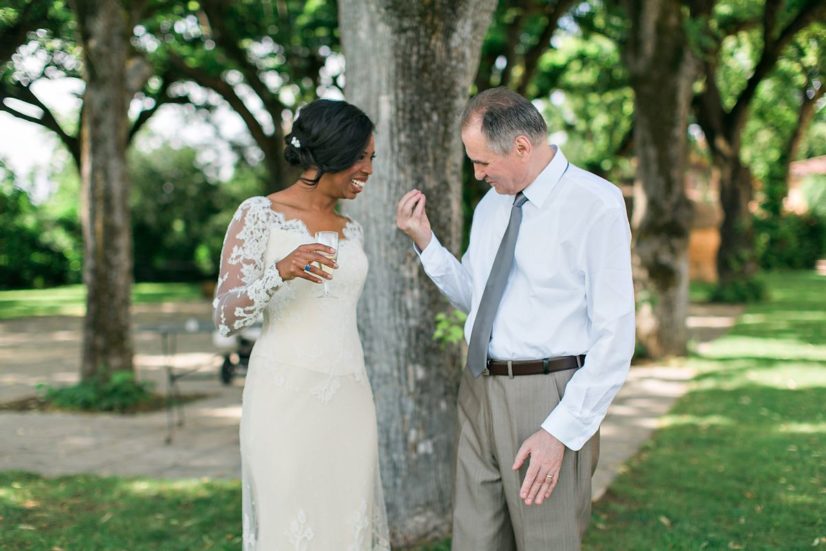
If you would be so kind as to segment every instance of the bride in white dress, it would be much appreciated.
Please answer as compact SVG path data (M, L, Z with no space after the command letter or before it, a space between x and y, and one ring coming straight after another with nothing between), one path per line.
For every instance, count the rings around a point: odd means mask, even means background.
M255 322L263 313L263 329L252 353L244 389L240 435L242 473L244 550L269 551L294 550L311 551L390 550L378 464L376 414L357 329L356 308L368 267L360 225L334 211L339 199L356 199L370 176L374 154L373 123L361 110L343 101L318 100L302 108L286 141L285 159L303 169L300 179L286 189L266 197L254 197L243 201L229 225L224 243L214 305L215 322L222 334L229 335ZM331 252L312 237L319 230L339 232L338 256L335 262L321 254ZM332 297L322 297L322 279L326 279ZM332 268L327 276L317 262Z

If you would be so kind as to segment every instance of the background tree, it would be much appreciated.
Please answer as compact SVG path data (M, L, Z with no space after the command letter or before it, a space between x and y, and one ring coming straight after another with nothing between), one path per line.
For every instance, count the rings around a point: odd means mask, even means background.
M14 176L4 163L0 161L0 289L12 289L22 287L44 287L64 282L69 269L68 260L64 254L44 237L48 235L53 227L32 202L28 194L14 183Z
M552 39L561 19L575 3L573 0L555 0L551 1L531 0L499 0L492 22L483 43L479 68L475 80L476 89L480 91L497 86L505 86L527 97L535 97L543 95L536 90L535 78L540 66L540 61L552 47ZM548 76L545 70L545 83Z
M749 207L753 197L752 171L744 163L741 156L743 132L759 86L767 78L793 37L826 13L826 4L818 0L767 0L761 3L726 3L715 6L712 22L711 45L706 47L702 61L703 83L702 92L695 98L694 106L698 121L706 135L714 167L719 172L720 200L724 215L721 227L721 245L716 259L722 294L731 294L726 288L745 288L743 292L736 293L745 298L752 294L753 280L758 268L756 257L752 217ZM723 49L734 44L740 33L757 33L758 41L754 50L743 49L741 53L753 53L753 63L748 67L738 66L735 71L747 70L748 78L741 84L736 78L720 79L726 68L720 66ZM739 62L743 56L733 58Z
M679 0L627 0L625 4L631 27L625 47L625 57L635 98L634 146L639 184L635 186L634 209L634 253L638 308L637 337L653 357L684 354L687 342L688 284L688 265L687 250L692 210L685 192L688 120L692 96L692 89L698 66L689 44L683 7Z
M343 47L347 60L347 98L367 111L376 123L378 161L364 195L346 210L365 227L367 253L372 262L358 314L366 360L375 394L380 422L381 462L393 539L396 546L449 532L456 411L456 388L463 367L458 345L443 349L432 339L434 314L449 307L424 274L408 239L395 229L394 208L402 194L416 186L428 195L428 213L441 242L458 254L461 237L461 177L462 155L458 120L477 69L481 42L495 6L495 1L441 0L426 3L388 0L342 0L339 13Z
M339 49L336 4L330 0L313 1L283 0L279 2L203 0L197 2L168 2L151 17L146 18L138 29L141 47L153 61L165 89L183 93L193 105L208 109L214 107L191 87L181 87L175 83L191 82L217 93L241 118L258 150L255 154L267 169L265 189L274 191L292 183L296 175L283 160L284 125L289 122L295 108L324 91L342 92L343 84L343 61L334 55Z
M758 92L749 121L744 132L743 158L748 163L760 185L756 195L759 208L754 218L758 258L761 268L812 268L823 253L823 238L826 231L826 222L817 215L814 202L809 204L809 212L790 212L785 206L789 185L791 163L799 158L800 149L807 148L809 157L826 153L826 149L822 145L817 152L808 147L806 138L818 112L824 92L823 79L826 66L826 25L814 24L796 36Z
M131 221L129 207L129 181L126 168L126 152L129 128L128 110L130 97L143 85L130 80L127 70L130 53L129 42L134 16L116 0L75 0L72 5L76 13L79 41L83 54L85 88L81 133L83 137L80 150L82 219L85 249L84 260L84 281L87 293L81 372L84 379L107 379L116 371L133 371L133 351L130 324L132 265Z

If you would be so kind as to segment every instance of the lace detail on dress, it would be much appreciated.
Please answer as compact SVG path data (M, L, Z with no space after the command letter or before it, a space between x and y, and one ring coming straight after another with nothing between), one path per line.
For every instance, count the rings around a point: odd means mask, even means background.
M342 386L339 378L331 375L326 378L323 382L317 385L310 391L311 395L319 399L323 403L329 402L335 394Z
M348 222L343 229L343 233L346 239L352 241L357 241L363 244L364 240L363 231L362 226L357 222L351 219L348 219Z
M390 544L386 537L386 531L382 532L383 524L383 518L379 510L375 509L376 503L372 511L368 511L368 505L366 500L362 500L360 507L353 514L349 523L353 531L353 542L347 547L347 551L390 551Z
M258 531L255 502L254 487L250 480L250 476L249 469L244 465L242 468L242 481L243 485L242 500L243 551L255 551L257 542Z
M287 231L293 231L302 233L311 238L315 237L310 232L305 223L299 219L287 219L283 213L275 211L268 207L275 219L278 225L283 229ZM352 241L356 240L363 244L363 229L359 223L347 217L347 222L342 231L345 241Z
M228 227L223 246L220 274L213 303L215 324L222 335L227 336L258 321L267 304L281 304L290 298L289 283L284 282L275 266L264 267L264 257L275 213L271 210L269 200L264 197L254 197L245 201L240 205Z
M295 551L307 551L309 542L313 539L314 535L313 531L307 524L306 516L302 508L298 513L295 519L290 522L288 534L289 542L292 544Z

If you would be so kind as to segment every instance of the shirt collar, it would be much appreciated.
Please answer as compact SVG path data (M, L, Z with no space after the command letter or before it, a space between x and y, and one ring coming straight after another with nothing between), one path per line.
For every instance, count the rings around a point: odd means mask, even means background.
M524 195L526 196L529 202L538 207L542 205L561 179L569 164L567 159L558 146L552 145L555 151L554 157L530 185L523 190Z

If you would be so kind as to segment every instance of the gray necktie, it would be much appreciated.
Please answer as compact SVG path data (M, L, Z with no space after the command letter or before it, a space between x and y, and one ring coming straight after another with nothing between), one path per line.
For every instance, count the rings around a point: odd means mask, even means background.
M473 325L468 351L468 367L474 377L478 377L486 368L488 347L491 336L493 324L508 278L513 262L514 252L522 216L522 206L528 200L520 191L515 197L508 225L500 244L491 269Z

